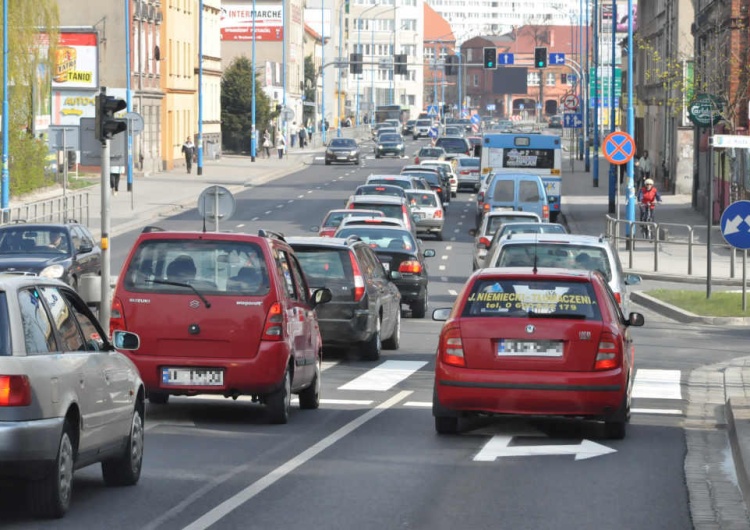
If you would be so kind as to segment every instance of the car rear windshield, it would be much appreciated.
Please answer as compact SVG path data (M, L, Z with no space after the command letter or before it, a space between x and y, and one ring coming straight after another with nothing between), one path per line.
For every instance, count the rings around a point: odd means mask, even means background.
M438 207L436 196L431 193L407 192L410 203L418 207Z
M385 217L390 217L398 219L402 219L403 213L402 205L400 204L355 203L353 206L354 209L364 209L381 211Z
M8 311L6 293L4 292L0 292L0 356L10 356L12 351L11 344L11 331Z
M174 239L170 240L146 240L139 245L125 273L124 286L126 290L134 292L162 293L194 295L194 291L185 285L191 286L204 295L250 296L267 294L269 287L269 276L262 250L256 243L219 240Z
M404 197L404 190L398 186L386 185L363 185L356 188L355 195L382 195Z
M439 138L436 142L437 145L442 148L449 153L464 153L468 151L467 144L465 140L460 138Z
M424 126L431 127L432 123L432 121L430 120L418 120L416 124L418 126Z
M597 270L603 274L608 282L611 278L611 271L607 254L604 248L599 247L570 244L552 244L541 242L537 243L528 243L506 244L500 249L500 253L494 265L496 267L505 267L524 266L533 267L535 263L537 267L552 267L583 270Z
M330 282L353 281L352 267L349 249L334 249L295 245L294 249L303 270L308 280L309 286L313 288L325 287Z
M565 228L561 225L553 223L543 223L539 222L535 223L511 222L507 224L503 223L502 228L497 237L502 237L510 233L538 233L542 234L557 233L562 234L566 233ZM523 219L525 222L527 219Z
M512 215L502 215L498 216L492 216L488 219L487 228L487 232L490 234L494 234L497 229L504 225L508 223L515 223L523 221L530 221L530 216Z
M438 157L444 154L445 150L441 148L422 148L419 152L419 157L429 157L431 156Z
M333 212L327 216L323 223L323 227L336 227L340 225L343 219L351 217L372 217L383 216L381 212L366 211L358 212L354 210L348 210L345 212Z
M404 189L413 189L411 182L407 179L394 179L390 180L386 179L370 179L367 184L381 184L398 186Z
M474 167L478 168L480 165L480 161L478 158L472 157L470 158L464 158L458 159L458 163L460 166L467 167Z
M381 250L385 249L392 250L407 250L412 251L416 249L416 242L409 231L363 227L343 227L335 236L345 238L351 235L357 235L372 248L375 250Z
M532 279L528 280L502 279L490 279L476 279L469 292L462 313L462 317L519 317L540 315L550 318L583 318L589 320L601 320L601 315L593 285L588 282L550 281Z

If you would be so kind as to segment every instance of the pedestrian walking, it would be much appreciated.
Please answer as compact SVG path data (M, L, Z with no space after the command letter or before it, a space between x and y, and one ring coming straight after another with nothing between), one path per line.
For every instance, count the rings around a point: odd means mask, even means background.
M182 147L182 152L185 158L186 164L187 173L190 174L191 172L193 159L195 154L195 146L189 136L186 140Z
M306 145L306 129L302 126L300 126L298 131L299 143L300 148L304 148Z
M295 141L297 137L297 129L296 122L292 122L291 128L290 131L290 142L291 148L295 148Z
M110 187L112 195L117 196L119 189L119 185L121 177L121 174L125 172L124 166L110 166Z
M647 150L643 152L643 156L639 159L636 165L638 166L640 173L640 180L638 184L637 188L640 188L645 180L651 178L651 160L649 157L649 153Z
M277 139L276 147L277 147L279 159L283 159L284 154L286 147L286 141L283 134L279 133Z
M271 136L267 128L264 132L263 137L263 141L262 146L265 152L266 158L270 158L271 138Z

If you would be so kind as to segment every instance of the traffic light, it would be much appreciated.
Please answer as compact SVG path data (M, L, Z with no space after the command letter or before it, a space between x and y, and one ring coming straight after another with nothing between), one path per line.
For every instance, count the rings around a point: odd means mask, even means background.
M459 64L459 57L456 55L448 55L445 59L444 72L446 76L451 76L459 74L458 70Z
M568 82L567 75L566 73L562 73L560 74L561 80L561 84L567 84Z
M484 59L483 63L484 69L497 69L497 52L495 48L489 47L484 47L483 50L483 55Z
M350 73L355 74L363 74L363 68L362 61L363 55L360 53L350 53L350 61L349 65L350 69Z
M127 119L115 118L115 114L127 108L127 101L106 95L106 89L102 88L100 93L95 98L95 138L102 142L111 138L115 135L127 130Z
M547 67L548 56L546 47L535 47L535 68L543 68Z
M407 54L396 54L394 57L394 74L408 75L407 60Z

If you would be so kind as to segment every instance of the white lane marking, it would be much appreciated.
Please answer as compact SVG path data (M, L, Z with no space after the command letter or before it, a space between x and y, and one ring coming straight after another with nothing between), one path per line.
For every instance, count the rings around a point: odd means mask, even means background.
M430 402L424 402L410 401L405 403L404 404L405 407L410 407L425 408L432 407L432 403Z
M427 364L426 362L416 361L387 361L376 367L340 387L339 390L356 390L379 391L386 391L407 378Z
M458 227L459 226L463 225L463 223L464 222L460 221L458 222L457 223Z
M411 395L412 391L402 391L395 396L348 423L330 435L286 462L255 482L217 506L184 528L184 530L202 530L208 528L239 507L322 452L383 412L393 407ZM251 467L248 463L247 468Z
M466 215L461 215L460 218L462 219L466 218Z
M632 394L632 398L682 399L680 380L681 374L680 370L637 369Z
M259 220L259 217L253 217L255 218L251 219L251 221L255 221Z
M453 296L457 296L457 291L449 288L448 293Z
M268 215L272 213L272 211L267 211L266 210L265 215Z
M299 194L297 198L300 199L304 198L304 196L302 193L300 196Z
M451 237L450 241L456 241L456 238L455 237ZM458 230L455 231L458 232Z
M447 252L448 251L452 250L452 245L447 245L446 248Z
M440 265L439 268L439 270L443 271L446 270L446 266L444 265Z
M323 156L316 156L315 155L314 160L323 160L326 158Z
M235 227L238 228L242 228L246 225L243 223L239 224Z
M637 408L631 408L631 413L636 414L643 414L666 415L681 415L683 411L676 409L659 409Z
M458 229L454 229L455 234L456 233L459 233L460 230ZM455 238L450 239L453 241L455 241Z
M440 257L442 258L440 259L444 260L448 260L449 256L448 255L444 255Z
M288 199L288 203L293 203L294 201L294 199L290 199L289 201Z
M309 190L308 189L307 194L312 194L313 192L313 190Z

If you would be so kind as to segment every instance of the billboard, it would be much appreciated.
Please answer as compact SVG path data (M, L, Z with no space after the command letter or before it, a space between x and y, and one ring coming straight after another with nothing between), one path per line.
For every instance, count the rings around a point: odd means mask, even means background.
M527 94L527 85L528 69L520 67L503 67L498 69L493 72L492 93L496 95L503 94Z
M251 41L253 37L253 4L225 4L221 8L220 21L221 41ZM255 17L255 41L283 41L282 3L256 4Z
M99 84L98 77L98 59L97 36L96 32L66 32L62 31L59 36L58 44L52 62L52 89L59 88L84 89L97 89Z
M95 115L95 98L99 90L94 91L88 90L60 90L56 89L52 91L52 114L51 119L53 125L78 126L81 118L93 118ZM122 99L126 99L126 90L119 88L110 88L107 89L107 95L116 97ZM122 117L125 112L119 114L118 117Z

